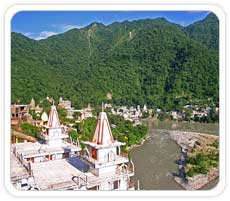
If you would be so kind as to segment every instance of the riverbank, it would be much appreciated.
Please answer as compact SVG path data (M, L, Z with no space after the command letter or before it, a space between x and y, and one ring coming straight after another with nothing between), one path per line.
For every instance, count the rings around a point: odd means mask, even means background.
M175 141L183 150L187 150L188 154L188 156L196 156L196 153L209 153L216 149L215 147L211 146L214 143L218 140L219 140L219 137L214 135L207 134L194 132L174 131L170 131L170 135L171 139ZM192 176L188 176L188 174L187 174L185 179L177 176L173 177L175 178L173 179L185 189L188 190L197 190L202 188L214 180L219 177L219 171L218 167L210 167L207 173L205 174L196 174ZM186 172L188 172L189 168L187 167L191 164L185 166Z
M153 122L154 126L154 129L163 129L179 131L185 131L192 132L205 133L210 134L219 135L219 124L217 123L203 123L195 122L179 121L181 122L171 120L163 121L162 121L157 120Z
M153 124L154 120L155 119L143 119L142 122L144 124L148 127L148 129L146 137L143 139L142 139L141 143L137 144L135 144L127 148L127 150L128 152L135 148L142 146L146 140L148 140L150 138L150 134L149 130L150 130Z
M188 182L184 182L184 180L178 177L174 177L174 180L184 188L184 189L189 190L198 190L204 187L217 178L219 174L219 169L217 168L212 168L207 174L207 175L200 174L193 177L187 177Z
M139 144L135 144L127 148L127 150L128 152L135 148L142 146L146 140L148 140L150 136L148 135L146 138L142 139L141 143Z

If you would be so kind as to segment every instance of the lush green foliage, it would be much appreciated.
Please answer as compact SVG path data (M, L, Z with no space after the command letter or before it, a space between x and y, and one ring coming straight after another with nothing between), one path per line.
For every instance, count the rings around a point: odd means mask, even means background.
M68 131L70 132L68 133L72 139L74 141L78 140L76 139L80 137L79 136L76 130L70 130L72 131Z
M35 110L29 110L29 114L31 115L34 120L40 120L41 119L41 115L40 114L36 114Z
M81 142L82 141L91 141L95 130L96 129L97 119L96 119L92 117L93 118L88 118L84 120L79 123L76 123L74 127L77 129L77 134L75 134Z
M27 123L22 123L21 125L20 123L20 128L23 133L36 138L40 138L40 131L38 127L31 125L33 124Z
M161 121L168 120L172 120L172 118L169 114L165 112L162 112L158 114L158 119Z
M39 108L40 107L44 109L42 110L48 114L49 114L51 108L51 104L48 100L40 98L42 99L39 104Z
M65 99L69 99L73 102L73 106L78 107L86 106L90 102L93 106L101 104L101 100L107 102L106 95L108 92L112 94L112 103L119 105L123 104L128 105L146 104L154 108L158 107L167 109L176 108L182 104L192 100L207 100L210 96L217 102L219 95L219 64L217 51L211 49L189 34L185 31L184 27L171 23L162 18L153 20L149 19L135 21L131 22L125 21L121 23L117 22L107 26L98 23L94 23L82 29L73 29L63 34L50 37L48 39L37 41L30 39L20 34L12 33L12 101L14 102L19 100L24 103L28 103L33 96L37 102L47 96L54 97L56 101L60 95ZM217 31L207 32L207 34L215 35ZM206 28L211 29L212 25ZM194 28L199 25L194 24Z
M219 47L219 21L216 15L212 13L211 13L203 20L195 23L185 28L186 32L190 35L189 36L205 45L210 48L212 48L218 51Z
M143 112L142 115L142 117L140 118L144 119L149 117L149 113L147 112Z
M125 142L127 147L129 147L135 144L140 144L147 134L147 127L143 125L141 125L133 126L133 123L129 121L124 120L124 118L120 116L110 114L109 116L108 114L108 118L112 126L112 128L111 128L114 138L118 140L118 141Z
M216 148L217 150L219 147L219 141L217 140L215 141L211 144L208 146L212 146Z
M207 174L210 169L210 168L214 167L218 167L219 163L219 152L213 151L211 152L206 154L202 152L198 153L197 153L195 157L188 157L187 162L189 164L193 166L191 167L190 167L188 172L187 173L188 176L191 177L197 174Z

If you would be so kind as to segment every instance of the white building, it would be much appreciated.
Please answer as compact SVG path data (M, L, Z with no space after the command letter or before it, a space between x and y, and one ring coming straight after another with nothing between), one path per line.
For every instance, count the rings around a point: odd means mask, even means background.
M78 143L70 143L64 140L68 138L68 136L65 132L64 127L60 125L59 119L57 114L56 107L53 105L51 109L47 125L45 126L45 130L40 137L44 137L44 142L30 142L16 143L12 144L12 151L11 149L12 154L11 161L18 161L12 163L17 165L11 167L12 171L15 175L21 175L20 170L28 171L28 175L32 176L33 172L33 168L37 166L35 165L42 162L47 162L59 159L63 159L68 158L72 155L77 155L81 149ZM19 176L17 181L14 175L14 180L12 178L13 173L10 178L15 182L16 187L21 181Z
M45 137L46 144L50 146L51 147L61 147L62 145L63 139L65 139L69 137L66 133L63 125L60 124L59 118L57 112L56 108L53 104L51 107L49 118L46 126L45 127L46 130L43 134L44 139Z
M124 143L114 140L106 114L105 112L101 112L98 121L96 129L91 142L87 141L88 142L82 142L87 146L85 150L85 158L90 166L90 171L98 178L98 182L95 182L95 185L90 187L100 190L114 190L112 189L125 190L134 189L134 187L130 177L134 176L134 167L133 163L129 161L127 157L121 156L120 150L120 146L126 145Z
M71 101L67 100L63 100L63 99L61 96L59 99L59 104L58 105L63 108L67 110L70 109L71 109Z
M134 174L134 164L126 157L121 155L119 147L126 144L114 140L111 131L109 123L105 112L101 112L98 121L97 126L92 141L83 142L86 146L83 155L80 155L81 148L80 148L78 143L69 143L65 140L68 136L65 132L64 127L60 124L56 108L53 104L51 109L48 121L43 134L44 143L37 142L33 143L32 142L16 143L12 145L11 168L11 180L16 188L26 190L32 189L35 190L116 190L129 190L134 189L134 184L131 179Z
M80 116L79 119L81 121L85 119L93 117L92 109L89 103L88 106L88 107L83 109L83 111L82 111Z
M147 106L146 103L143 107L142 112L148 112Z

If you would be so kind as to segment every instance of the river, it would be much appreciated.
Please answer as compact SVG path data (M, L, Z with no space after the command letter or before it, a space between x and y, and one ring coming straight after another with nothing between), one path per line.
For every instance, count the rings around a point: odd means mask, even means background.
M177 130L194 131L208 133L212 134L219 135L219 124L214 124L194 123L182 122L175 124L175 122L155 122L149 124L149 138L145 141L143 145L135 148L130 151L130 155L135 165L135 175L134 177L135 187L137 190L137 184L139 179L139 184L140 190L182 190L183 188L173 180L171 173L177 173L178 166L174 162L179 158L180 154L180 148L175 142L170 139L169 130ZM204 189L210 189L214 187L218 181L218 178L203 188Z

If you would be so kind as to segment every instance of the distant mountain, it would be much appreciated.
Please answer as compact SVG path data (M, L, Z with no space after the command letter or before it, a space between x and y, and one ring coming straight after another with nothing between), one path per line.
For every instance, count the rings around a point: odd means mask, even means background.
M108 26L98 23L93 23L85 28L77 29L73 29L65 33L53 36L43 40L37 41L28 38L18 33L12 33L12 102L19 100L22 102L28 103L33 96L37 101L47 96L53 96L56 100L60 96L73 101L74 106L79 107L86 106L89 102L93 105L101 104L101 101L106 101L106 94L111 92L113 104L124 104L128 105L145 103L153 107L174 108L188 100L205 100L211 97L215 100L218 100L219 87L219 81L218 74L219 70L218 63L218 55L216 51L211 49L203 42L199 42L200 39L194 38L194 34L189 35L190 25L186 31L183 27L169 22L163 18L132 21L116 22ZM208 16L204 21L209 21L212 17ZM208 35L212 35L212 31L207 31ZM211 30L214 27L209 26Z
M210 48L212 48L216 50L218 50L219 46L219 21L216 15L212 13L210 13L205 19L197 22L185 28L186 32L188 33L190 37L200 42Z

